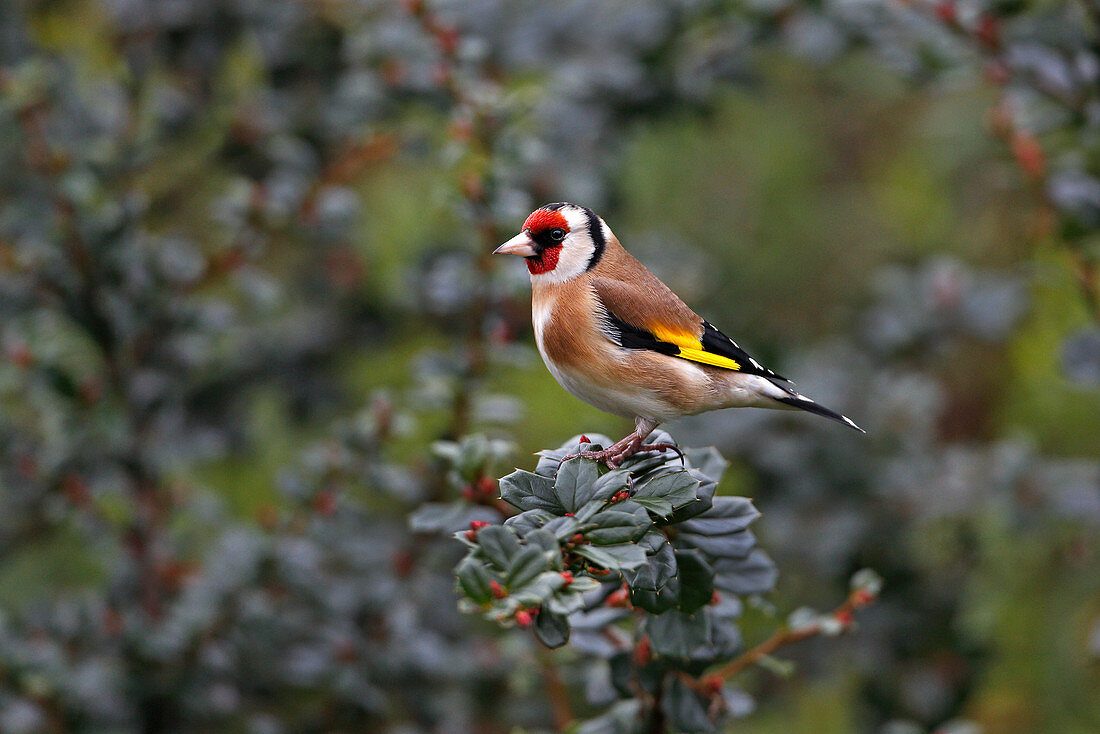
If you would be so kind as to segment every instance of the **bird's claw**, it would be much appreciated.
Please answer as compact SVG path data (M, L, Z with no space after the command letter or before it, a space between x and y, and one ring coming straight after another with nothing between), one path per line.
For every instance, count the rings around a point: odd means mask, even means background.
M638 450L639 452L660 451L670 450L676 453L682 464L686 466L686 458L684 453L679 447L672 443L662 442L663 443L643 444Z
M603 450L595 451L584 451L562 457L561 463L576 458L582 458L604 463L610 470L618 469L624 460L635 453L643 452L673 450L684 465L685 461L685 455L675 444L667 443L655 443L630 446L618 450L613 446Z
M569 455L562 458L561 463L577 458L582 458L604 463L610 469L615 469L619 468L619 464L624 457L609 449L597 451L585 451Z

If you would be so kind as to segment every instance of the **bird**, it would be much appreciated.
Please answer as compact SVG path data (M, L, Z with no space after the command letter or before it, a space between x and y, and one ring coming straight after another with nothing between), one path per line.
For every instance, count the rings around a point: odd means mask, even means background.
M495 249L494 253L524 257L532 287L532 323L537 347L550 373L568 393L606 412L632 420L636 429L609 447L565 456L592 459L614 469L637 451L679 450L671 443L642 444L659 424L678 418L724 408L749 407L805 410L863 432L852 420L794 391L791 381L762 365L721 331L693 311L671 289L626 250L602 218L584 206L562 202L543 205L527 217L519 233Z

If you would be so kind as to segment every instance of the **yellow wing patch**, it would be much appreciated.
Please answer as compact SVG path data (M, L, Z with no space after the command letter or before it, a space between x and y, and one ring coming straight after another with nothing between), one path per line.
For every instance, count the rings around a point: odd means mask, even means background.
M672 344L689 349L702 350L702 345L698 337L691 333L680 330L673 330L661 325L648 325L648 329L653 336L657 340Z
M738 371L741 369L740 364L735 360L698 349L680 347L678 356L690 360L723 368Z
M675 331L662 326L651 326L650 331L657 340L672 344L679 348L678 356L685 359L736 371L741 370L741 365L733 359L705 351L699 338L692 334L681 331Z

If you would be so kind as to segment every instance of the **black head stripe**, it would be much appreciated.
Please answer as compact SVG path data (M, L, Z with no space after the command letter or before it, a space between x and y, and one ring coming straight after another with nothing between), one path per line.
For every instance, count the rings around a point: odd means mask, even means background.
M602 222L594 212L586 208L584 210L587 218L589 234L593 244L593 252L587 265L586 271L591 270L599 261L605 249L606 243L602 227Z
M540 253L547 248L557 246L562 243L556 242L551 238L549 229L537 232L529 232L529 236L534 244L536 250Z

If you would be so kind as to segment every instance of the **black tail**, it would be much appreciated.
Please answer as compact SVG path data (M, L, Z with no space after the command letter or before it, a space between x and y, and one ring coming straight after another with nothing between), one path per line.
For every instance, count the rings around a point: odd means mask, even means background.
M822 416L841 423L862 433L867 433L847 417L818 404L810 399L793 393L790 397L774 398L778 402Z

